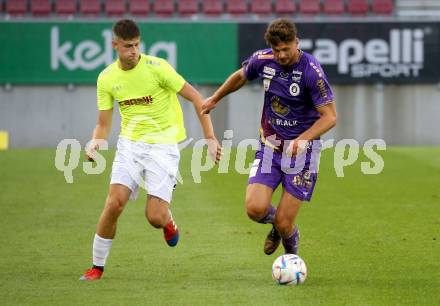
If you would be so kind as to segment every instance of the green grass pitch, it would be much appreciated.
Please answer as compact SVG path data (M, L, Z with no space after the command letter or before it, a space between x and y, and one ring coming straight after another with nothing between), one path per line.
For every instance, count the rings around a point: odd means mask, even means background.
M81 282L77 279L91 263L91 245L96 223L106 195L113 152L106 152L107 171L99 175L85 175L80 167L74 171L74 184L67 184L62 173L54 168L54 149L12 150L0 152L0 305L385 305L440 305L440 148L391 148L380 152L385 161L384 171L378 175L362 175L359 162L367 160L362 155L356 164L345 168L345 178L337 178L333 169L333 151L327 150L323 153L319 179L312 201L303 206L297 220L301 230L300 255L307 263L309 275L305 285L296 287L278 286L271 280L271 263L282 252L281 248L272 256L263 255L263 239L270 227L251 222L245 214L243 203L247 177L232 171L228 174L218 174L215 169L202 174L202 184L192 183L189 164L191 150L184 150L180 167L184 182L174 191L173 213L181 232L181 239L177 248L169 248L164 242L161 231L151 228L144 217L145 194L136 201L129 203L121 218L103 279L92 283Z

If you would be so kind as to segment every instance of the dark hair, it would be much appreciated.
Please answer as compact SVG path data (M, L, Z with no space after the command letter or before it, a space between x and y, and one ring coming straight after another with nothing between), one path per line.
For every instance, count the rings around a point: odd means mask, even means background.
M279 18L270 23L265 33L264 37L268 45L275 46L282 42L287 43L291 42L295 40L297 36L297 29L294 23L290 20L286 18Z
M113 27L113 35L124 40L127 40L135 38L140 37L140 32L139 28L136 23L132 20L127 19L123 19L116 22Z

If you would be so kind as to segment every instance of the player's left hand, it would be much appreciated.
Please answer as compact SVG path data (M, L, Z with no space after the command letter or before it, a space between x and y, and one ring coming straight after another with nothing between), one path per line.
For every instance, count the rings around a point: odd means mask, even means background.
M307 140L299 139L295 139L291 141L287 149L286 154L289 156L295 156L299 155L307 149L308 142Z
M220 160L222 155L223 155L222 148L219 143L217 139L215 137L211 137L206 139L208 146L208 153L211 159L212 159L217 165Z

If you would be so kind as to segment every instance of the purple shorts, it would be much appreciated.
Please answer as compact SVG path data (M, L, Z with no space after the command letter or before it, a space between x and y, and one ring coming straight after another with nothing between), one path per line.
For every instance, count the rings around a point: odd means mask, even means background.
M310 201L317 179L317 167L320 155L320 147L316 148L309 148L299 156L293 157L289 157L285 154L273 150L267 146L261 145L260 149L256 152L255 159L250 171L248 184L259 183L268 186L274 190L282 183L283 188L290 194L302 201Z

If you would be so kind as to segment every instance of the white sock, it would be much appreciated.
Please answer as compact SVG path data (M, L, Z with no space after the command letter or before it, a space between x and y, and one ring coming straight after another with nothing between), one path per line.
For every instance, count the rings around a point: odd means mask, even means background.
M173 218L173 216L171 211L168 207L168 211L169 213L170 219L167 224L170 222L174 221Z
M93 247L93 265L98 266L104 267L112 244L112 239L108 239L102 238L96 234L95 234L94 238Z

